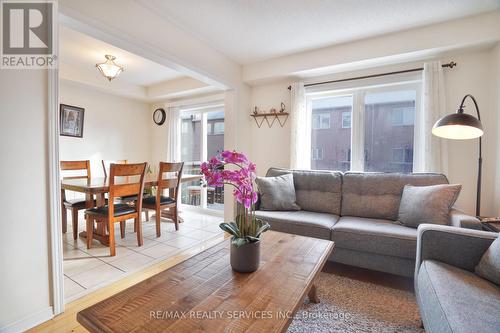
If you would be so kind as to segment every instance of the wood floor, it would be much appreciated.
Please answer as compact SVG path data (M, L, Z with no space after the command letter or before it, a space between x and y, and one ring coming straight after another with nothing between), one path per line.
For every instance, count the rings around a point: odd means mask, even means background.
M162 271L171 267L220 242L224 236L219 238L213 239L204 242L182 252L168 259L125 278L74 301L66 305L64 313L28 331L29 332L59 333L60 332L89 332L76 321L76 316L79 311L111 296Z

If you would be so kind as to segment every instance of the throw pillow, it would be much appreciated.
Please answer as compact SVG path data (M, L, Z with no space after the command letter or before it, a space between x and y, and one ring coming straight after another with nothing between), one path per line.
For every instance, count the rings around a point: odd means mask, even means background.
M405 226L417 228L419 224L426 223L444 225L449 225L449 213L459 194L462 186L460 185L455 185L441 184L443 185L423 186L419 186L405 185L402 196L399 209L398 220L401 224Z
M291 173L275 177L257 177L256 182L260 195L260 210L283 211L300 210L300 207L296 203L296 197L293 176Z
M475 268L476 274L500 286L500 238L497 238L490 246L483 255L479 263Z

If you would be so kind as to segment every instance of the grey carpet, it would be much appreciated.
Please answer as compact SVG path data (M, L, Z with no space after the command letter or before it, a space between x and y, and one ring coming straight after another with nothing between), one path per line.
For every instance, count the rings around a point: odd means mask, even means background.
M320 304L311 304L307 299L296 315L288 330L288 333L343 332L425 332L420 327L420 319L417 305L413 293L409 291L400 290L357 280L329 273L321 273L316 283L320 300Z

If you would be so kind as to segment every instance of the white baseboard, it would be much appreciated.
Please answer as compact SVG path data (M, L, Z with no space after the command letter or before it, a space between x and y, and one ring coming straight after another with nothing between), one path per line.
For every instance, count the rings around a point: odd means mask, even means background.
M53 318L54 314L53 313L53 309L51 306L41 310L24 318L4 326L0 327L0 333L16 333L23 332L40 324Z

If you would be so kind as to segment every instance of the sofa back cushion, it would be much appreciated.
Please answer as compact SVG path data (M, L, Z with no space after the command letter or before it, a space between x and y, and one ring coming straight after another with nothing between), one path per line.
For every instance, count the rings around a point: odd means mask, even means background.
M403 173L370 173L348 172L343 175L342 194L342 203L341 216L354 216L381 219L397 220L402 193L405 185L422 186L444 184L448 184L447 177L441 174L427 173L401 174Z
M324 171L300 170L292 170L276 168L270 168L265 176L274 177L289 173L293 174L294 183L296 192L296 203L300 206L302 210L340 215L341 207L342 172Z

